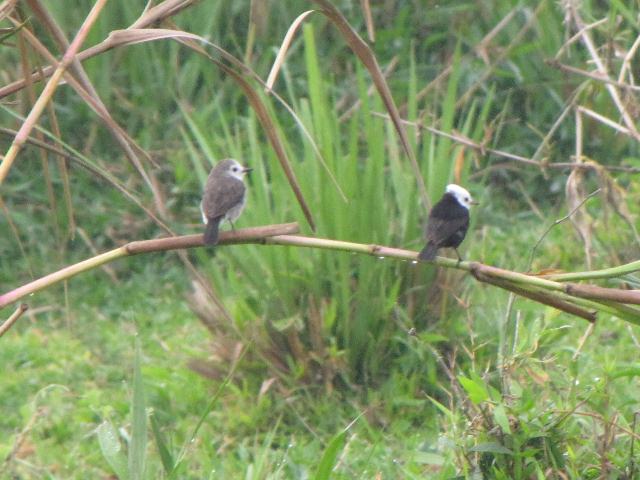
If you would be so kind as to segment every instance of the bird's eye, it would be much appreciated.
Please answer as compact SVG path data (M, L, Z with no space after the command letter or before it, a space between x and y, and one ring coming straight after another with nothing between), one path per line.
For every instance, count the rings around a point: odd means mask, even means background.
M238 168L234 166L232 169L235 173L236 172L238 171Z
M465 197L465 202L469 202L470 198L469 197Z

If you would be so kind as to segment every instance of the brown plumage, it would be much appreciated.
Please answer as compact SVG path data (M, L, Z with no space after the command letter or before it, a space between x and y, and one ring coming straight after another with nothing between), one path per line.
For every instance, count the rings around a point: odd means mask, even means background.
M207 180L201 206L203 221L207 225L204 236L204 244L213 245L217 244L220 224L223 220L235 221L241 213L245 205L246 189L243 179L245 174L252 170L243 166L231 158L220 162L212 169Z

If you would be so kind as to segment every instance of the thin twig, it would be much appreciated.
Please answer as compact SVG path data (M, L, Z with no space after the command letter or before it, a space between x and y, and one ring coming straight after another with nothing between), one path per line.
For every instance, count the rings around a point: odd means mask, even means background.
M14 312L0 327L0 337L2 337L15 323L29 307L25 304L21 304Z
M490 154L508 159L515 162L535 166L541 169L552 168L558 168L562 169L571 168L579 168L587 170L594 170L599 167L612 171L618 171L628 173L640 173L640 168L636 167L596 165L590 163L572 162L554 162L538 161L533 158L526 157L501 150L491 148L486 146L458 133L453 133L445 132L436 128L420 124L420 123L403 119L402 123L419 129L426 130L432 133L449 139L478 151L483 155ZM389 120L388 114L377 112L372 112L372 115ZM496 168L503 168L507 163L501 163L486 167L491 169Z
M132 29L142 28L158 24L163 20L177 13L188 6L197 2L197 0L164 0L163 2L145 11L129 28ZM112 48L112 45L108 42L104 41L77 53L77 59L83 61L88 58L98 55ZM0 88L0 99L19 91L27 86L27 81L22 78ZM35 72L31 76L31 81L35 83L51 76L54 72L54 66L51 65Z
M590 337L593 332L595 327L595 323L590 323L578 343L576 350L572 356L572 361L576 361L582 350L585 344L587 339Z
M563 64L555 59L548 59L544 62L550 66L566 72L579 75L598 81L611 84L624 89L628 89L634 91L640 91L640 87L611 79L610 77L604 76L599 72L596 73L583 70L578 68Z
M579 31L581 40L589 52L591 58L602 76L609 78L608 72L604 63L600 57L598 50L594 44L577 9L577 4L572 2L566 2L565 5L576 26ZM640 141L640 135L631 116L627 110L616 88L613 84L605 82L605 87L623 119L624 123L630 134L635 140Z
M635 55L636 51L640 48L640 35L638 35L632 46L629 50L625 56L619 75L618 79L619 83L624 81L624 77L627 71L629 71L630 80L633 81L633 74L631 71L631 60Z
M46 407L39 406L34 412L22 430L17 434L10 451L5 458L3 463L2 470L6 472L6 469L12 461L16 458L18 453L25 442L29 438L29 434L35 425L37 420L46 412Z
M494 27L489 33L487 33L473 49L473 53L479 56L486 62L486 52L490 44L493 40L511 21L515 15L521 8L515 7L504 16ZM447 66L440 71L441 72L415 95L415 102L419 102L426 97L428 93L450 75L453 68L453 55ZM406 103L399 109L404 116L408 108ZM468 53L461 57L461 62L466 62L470 54ZM497 63L501 63L502 57L497 59Z
M591 24L584 26L579 30L562 45L556 54L555 58L557 59L561 57L566 49L574 43L579 40L583 32L597 27L607 22L608 18L606 17L598 20Z
M609 278L621 277L625 275L640 271L640 259L632 262L614 267L598 270L579 272L568 272L562 273L541 275L542 278L558 281L567 281L590 280Z
M592 110L582 106L578 106L576 111L584 113L587 115L617 131L626 135L636 138L636 134L626 127L596 112Z
M600 187L585 197L579 204L566 215L560 219L556 219L543 233L533 247L531 251L530 257L528 262L527 269L528 270L530 269L537 249L541 243L548 234L554 227L567 220L579 209L592 197L599 193L602 189Z
M21 126L18 132L0 165L0 183L1 185L8 174L11 167L27 138L43 112L46 105L52 97L67 67L73 62L80 47L88 34L91 27L98 17L107 0L97 0L64 55L30 112L25 121Z
M577 88L570 96L569 99L565 102L563 110L555 121L554 123L544 136L538 147L530 159L538 161L542 153L549 144L550 139L554 135L556 131L564 121L564 120L575 107L576 100L581 89Z

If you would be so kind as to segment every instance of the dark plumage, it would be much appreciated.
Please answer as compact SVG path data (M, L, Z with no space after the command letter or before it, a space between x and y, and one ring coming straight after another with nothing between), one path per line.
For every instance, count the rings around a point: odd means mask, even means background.
M245 205L246 188L243 179L244 175L252 169L242 167L236 160L228 159L220 162L212 169L207 180L201 206L203 221L207 224L204 236L204 243L208 245L215 245L218 241L219 227L221 222L226 219L232 222L237 219Z
M425 233L427 244L419 254L418 259L422 261L429 261L434 259L439 248L454 248L459 259L461 259L457 249L464 239L469 225L469 205L477 203L472 200L468 191L458 185L452 184L447 186L445 194L434 206L430 212Z

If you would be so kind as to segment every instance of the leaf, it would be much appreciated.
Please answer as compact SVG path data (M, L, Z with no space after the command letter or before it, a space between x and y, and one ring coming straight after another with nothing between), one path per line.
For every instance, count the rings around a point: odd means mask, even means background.
M170 479L178 478L179 470L186 455L188 447L194 442L200 429L210 412L211 412L218 401L221 395L233 377L237 367L239 365L247 351L251 349L251 342L237 357L232 366L229 372L223 381L219 386L216 392L210 400L200 417L190 436L186 440L178 455L171 472L168 477Z
M474 452L492 453L497 454L502 454L513 455L513 451L495 442L484 442L486 443L481 443L469 449L469 451Z
M323 454L314 477L314 480L328 480L334 467L335 467L337 458L339 452L344 446L346 438L346 430L343 431L334 436L326 448Z
M105 420L98 427L96 431L101 451L105 459L117 477L121 480L125 480L129 478L127 468L127 462L124 454L122 451L122 446L119 440L116 432L113 426L110 422Z
M128 461L130 477L133 480L142 480L144 475L147 438L147 434L146 413L143 381L140 369L141 357L139 340L136 336L135 347L134 374L133 383L133 395L131 408L132 414L132 434Z
M488 392L484 385L470 379L462 375L458 375L458 380L464 389L467 393L470 399L474 404L478 404L482 402L487 400L489 396Z
M368 45L353 28L339 10L328 0L312 0L320 6L320 10L334 25L339 31L348 45L367 69L383 102L400 140L402 146L411 164L415 178L418 184L422 202L425 209L429 204L425 184L416 158L403 125L399 112L383 73L372 50Z
M173 457L168 447L155 414L150 416L150 421L157 449L160 456L164 471L168 474L172 472L175 465Z
M511 430L510 425L506 411L504 405L498 404L493 411L493 415L496 422L502 429L504 433L512 434Z
M571 172L566 181L565 190L566 198L569 211L576 211L570 216L570 220L583 242L586 256L587 265L591 268L592 241L593 219L585 209L579 208L583 200L586 196L585 185L586 182L584 170L576 168Z
M269 92L272 90L287 53L292 42L295 34L304 20L314 11L312 10L308 10L299 15L290 26L279 49L266 82L266 88Z
M427 398L431 401L433 405L437 408L445 415L450 418L453 418L453 412L441 403L435 399L427 395Z

